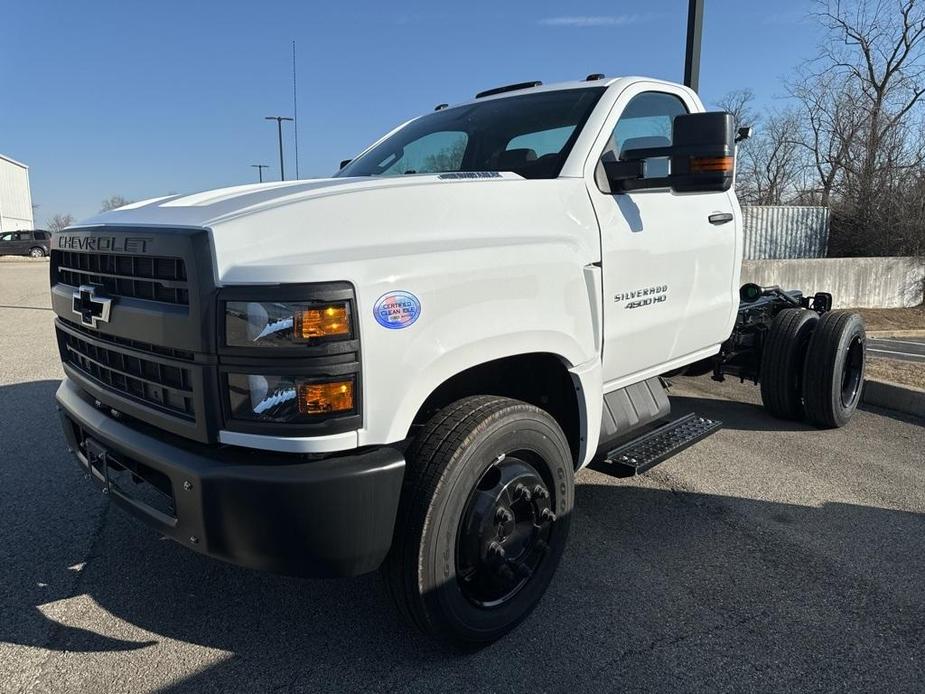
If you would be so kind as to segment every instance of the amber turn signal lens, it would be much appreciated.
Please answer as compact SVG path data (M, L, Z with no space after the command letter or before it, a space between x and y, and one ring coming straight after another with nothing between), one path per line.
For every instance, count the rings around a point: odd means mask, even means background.
M323 383L303 383L298 386L298 403L300 413L304 415L315 415L353 410L354 404L354 382L349 380Z
M325 307L317 308L305 308L295 314L295 329L296 337L304 340L321 337L349 335L350 331L349 317L346 305L342 304L336 304Z
M719 156L717 157L690 157L690 173L732 173L733 169L733 156Z

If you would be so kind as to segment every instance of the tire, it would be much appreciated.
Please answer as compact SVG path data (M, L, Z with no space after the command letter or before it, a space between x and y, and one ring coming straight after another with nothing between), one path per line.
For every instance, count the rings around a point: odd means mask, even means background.
M45 252L43 248L39 247L34 247L29 250L29 256L35 258L41 258L45 256Z
M866 335L863 320L860 315L844 311L832 311L823 315L809 343L805 359L803 382L803 396L807 421L821 428L837 428L846 425L859 404L863 387L866 362Z
M414 440L406 456L407 465L392 547L382 569L386 588L402 615L422 631L461 648L473 648L495 641L520 623L534 609L550 582L565 548L574 498L574 469L569 445L559 425L548 413L523 402L497 396L474 396L458 400L437 413ZM502 506L511 517L503 518Z
M803 417L802 384L805 357L809 342L819 320L816 313L807 309L793 308L780 311L773 320L766 338L762 354L759 377L762 401L766 409L775 416L783 419L798 420Z

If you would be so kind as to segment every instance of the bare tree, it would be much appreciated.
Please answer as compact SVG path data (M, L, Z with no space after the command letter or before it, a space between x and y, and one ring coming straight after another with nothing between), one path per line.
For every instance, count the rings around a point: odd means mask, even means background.
M119 195L114 195L103 201L101 207L100 212L107 212L129 204L132 202Z
M802 148L798 138L799 118L793 110L770 113L744 148L740 165L748 179L752 182L754 203L762 205L778 205L791 203L799 195L805 166Z
M802 99L819 121L810 120L811 124L821 124L828 137L813 145L815 157L824 164L820 169L820 186L824 199L838 198L833 238L843 244L842 253L920 252L925 246L925 222L900 207L899 202L910 199L908 189L925 162L919 137L922 128L925 91L925 0L818 0L816 16L828 32L820 56L813 64L817 78L815 84L827 89L802 92Z
M753 106L754 98L754 94L752 90L748 88L733 89L720 98L715 104L718 109L732 114L737 127L756 126L759 121L759 117Z
M47 230L54 232L58 232L71 225L74 224L75 220L73 216L69 214L56 214L46 222Z
M737 127L753 126L753 136L738 145L737 192L743 202L756 205L779 205L791 202L800 195L806 156L800 145L798 118L794 111L788 110L759 115L753 108L754 94L750 89L737 89L728 93L716 102L717 107L732 114Z

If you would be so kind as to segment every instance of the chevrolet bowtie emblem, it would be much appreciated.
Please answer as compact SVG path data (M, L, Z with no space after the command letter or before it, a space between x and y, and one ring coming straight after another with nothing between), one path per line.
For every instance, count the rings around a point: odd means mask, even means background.
M82 285L73 293L73 312L81 316L81 323L96 329L98 321L108 322L112 303L110 298L97 295L98 287L91 285Z

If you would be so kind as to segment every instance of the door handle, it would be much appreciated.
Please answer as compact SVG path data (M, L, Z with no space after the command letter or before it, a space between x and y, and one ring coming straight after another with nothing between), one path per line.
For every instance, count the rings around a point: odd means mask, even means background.
M725 212L727 213L713 213L708 216L708 220L711 224L718 225L724 224L732 221L734 217L732 213Z

